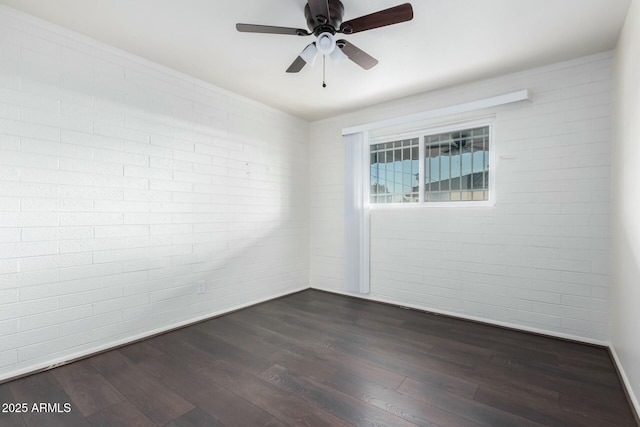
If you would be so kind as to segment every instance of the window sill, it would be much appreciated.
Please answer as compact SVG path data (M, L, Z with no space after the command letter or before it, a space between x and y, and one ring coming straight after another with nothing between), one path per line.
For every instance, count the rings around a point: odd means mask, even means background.
M433 208L451 208L455 209L476 208L490 208L495 207L496 203L490 200L490 201L457 202L442 202L420 203L397 203L375 204L369 204L368 207L372 210L406 209Z

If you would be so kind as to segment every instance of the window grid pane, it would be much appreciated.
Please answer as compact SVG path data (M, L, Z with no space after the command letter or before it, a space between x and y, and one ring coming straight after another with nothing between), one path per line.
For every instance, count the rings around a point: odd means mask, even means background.
M414 203L419 201L419 178L418 174L419 164L419 138L370 145L371 171L371 183L370 197L371 203Z
M488 200L489 146L489 126L425 136L425 202L474 201Z

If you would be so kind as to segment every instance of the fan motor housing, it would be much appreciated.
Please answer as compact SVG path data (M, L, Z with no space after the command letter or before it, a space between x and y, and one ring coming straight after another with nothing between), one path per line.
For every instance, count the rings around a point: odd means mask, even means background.
M308 27L316 36L324 32L328 32L334 35L342 22L344 11L344 6L340 0L328 0L329 12L330 17L324 17L328 20L320 19L318 17L312 16L309 5L306 5L304 11Z

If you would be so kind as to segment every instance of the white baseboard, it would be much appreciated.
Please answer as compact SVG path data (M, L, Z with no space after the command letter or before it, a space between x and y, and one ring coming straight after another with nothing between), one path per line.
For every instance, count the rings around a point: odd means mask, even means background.
M255 300L242 304L213 312L200 316L151 330L119 340L112 341L104 344L86 349L44 362L32 365L13 371L7 373L0 377L0 383L6 381L35 373L44 371L76 361L97 354L142 340L212 318L268 301L309 289L308 285L267 297Z
M609 349L619 374L621 378L628 397L635 411L636 420L638 423L638 417L640 417L640 404L636 395L635 394L627 375L614 347L610 344Z
M326 289L312 285L311 289L360 298L372 301L395 305L401 307L405 307L436 314L497 326L533 333L541 335L605 347L609 347L609 343L604 341L550 331L531 327L474 316L465 315L455 312L451 312L444 310L433 309L422 305L407 303L402 301L384 298L373 297L369 295L331 289Z

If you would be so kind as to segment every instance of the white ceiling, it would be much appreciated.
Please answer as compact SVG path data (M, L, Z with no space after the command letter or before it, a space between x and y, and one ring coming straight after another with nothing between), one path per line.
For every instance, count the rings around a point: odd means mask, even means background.
M348 40L378 59L380 63L368 72L349 61L336 65L327 60L327 88L322 88L322 60L317 61L314 67L307 66L298 74L286 74L285 70L312 38L280 35L237 33L234 26L236 22L306 28L303 10L306 0L0 0L4 4L213 84L309 120L317 120L369 105L443 87L578 57L614 48L631 0L412 0L415 18L410 22L346 36ZM400 4L406 0L343 0L346 20Z

